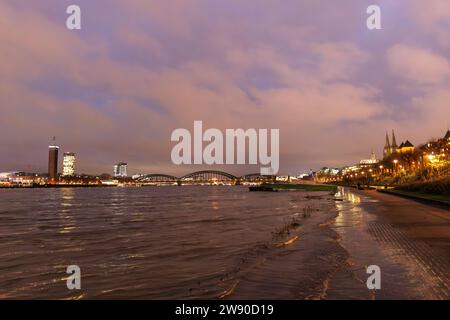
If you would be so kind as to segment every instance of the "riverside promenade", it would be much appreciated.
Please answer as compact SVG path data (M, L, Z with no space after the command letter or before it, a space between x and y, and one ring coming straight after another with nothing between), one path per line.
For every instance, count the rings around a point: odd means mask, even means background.
M335 203L339 214L331 228L339 234L339 242L349 255L346 266L331 275L328 285L329 289L324 297L330 299L450 299L450 210L417 202L413 200L371 190L358 190L343 188L344 201ZM366 268L370 265L378 265L381 270L381 290L368 290L366 286L367 273Z

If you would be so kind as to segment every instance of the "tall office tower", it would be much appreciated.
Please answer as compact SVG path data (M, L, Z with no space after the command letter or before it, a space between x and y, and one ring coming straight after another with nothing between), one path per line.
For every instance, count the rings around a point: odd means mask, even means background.
M114 169L113 173L114 177L127 177L127 163L126 163L121 162L114 165Z
M48 182L51 183L56 183L57 179L58 167L58 154L59 146L56 145L56 139L54 136L53 139L49 146L49 151L48 172Z
M63 158L63 176L74 176L75 174L75 153L69 152L65 152Z

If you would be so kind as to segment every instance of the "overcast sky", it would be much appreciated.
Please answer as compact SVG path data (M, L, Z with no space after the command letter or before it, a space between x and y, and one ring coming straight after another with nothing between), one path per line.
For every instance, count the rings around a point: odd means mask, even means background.
M386 130L396 129L397 142L408 139L415 144L444 135L450 122L450 1L446 0L326 0L126 0L1 0L0 8L0 170L46 171L47 147L52 136L56 136L62 152L71 151L77 153L77 171L88 173L111 172L114 162L128 161L130 172L181 174L197 170L199 166L176 166L171 163L170 152L174 144L170 142L171 132L178 127L192 130L194 120L202 120L205 128L280 128L280 174L293 174L325 166L344 166L369 157L372 148L381 157ZM66 6L77 3L82 9L82 31L66 30ZM369 4L379 4L382 9L382 30L369 31L366 27L366 9ZM232 174L249 173L256 170L245 166L225 167Z

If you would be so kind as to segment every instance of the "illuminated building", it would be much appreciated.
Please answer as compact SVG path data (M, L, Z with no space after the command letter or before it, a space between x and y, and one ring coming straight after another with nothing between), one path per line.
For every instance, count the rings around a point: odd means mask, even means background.
M392 130L392 139L390 143L389 138L387 131L386 133L385 144L383 151L384 157L385 158L386 158L397 152L397 146L395 134L394 130Z
M114 165L113 174L114 177L127 177L127 163L126 163L121 162Z
M406 140L406 142L401 143L397 150L400 153L410 153L414 152L414 145L408 140Z
M74 176L75 174L75 154L71 152L65 152L63 156L63 176Z
M1 172L0 175L0 181L3 180L9 180L10 178L11 177L17 174L17 172Z
M364 159L360 161L360 164L363 165L377 164L380 161L376 159L376 156L374 152L372 150L371 157L370 159Z
M55 137L53 137L53 139L50 145L49 146L49 150L48 171L48 182L50 183L54 183L57 181L58 167L58 154L59 146L56 145Z

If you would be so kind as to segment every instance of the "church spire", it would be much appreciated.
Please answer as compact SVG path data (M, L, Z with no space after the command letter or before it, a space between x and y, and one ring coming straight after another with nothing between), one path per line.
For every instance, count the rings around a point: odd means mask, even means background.
M446 140L450 140L450 130L449 128L444 138Z
M397 148L398 148L396 141L395 133L393 129L392 131L392 144L391 142L392 153L395 153Z
M390 148L390 143L388 133L387 131L386 133L385 148Z
M389 140L388 132L386 130L386 134L385 145L383 150L384 156L385 158L389 156L391 153L391 146Z

